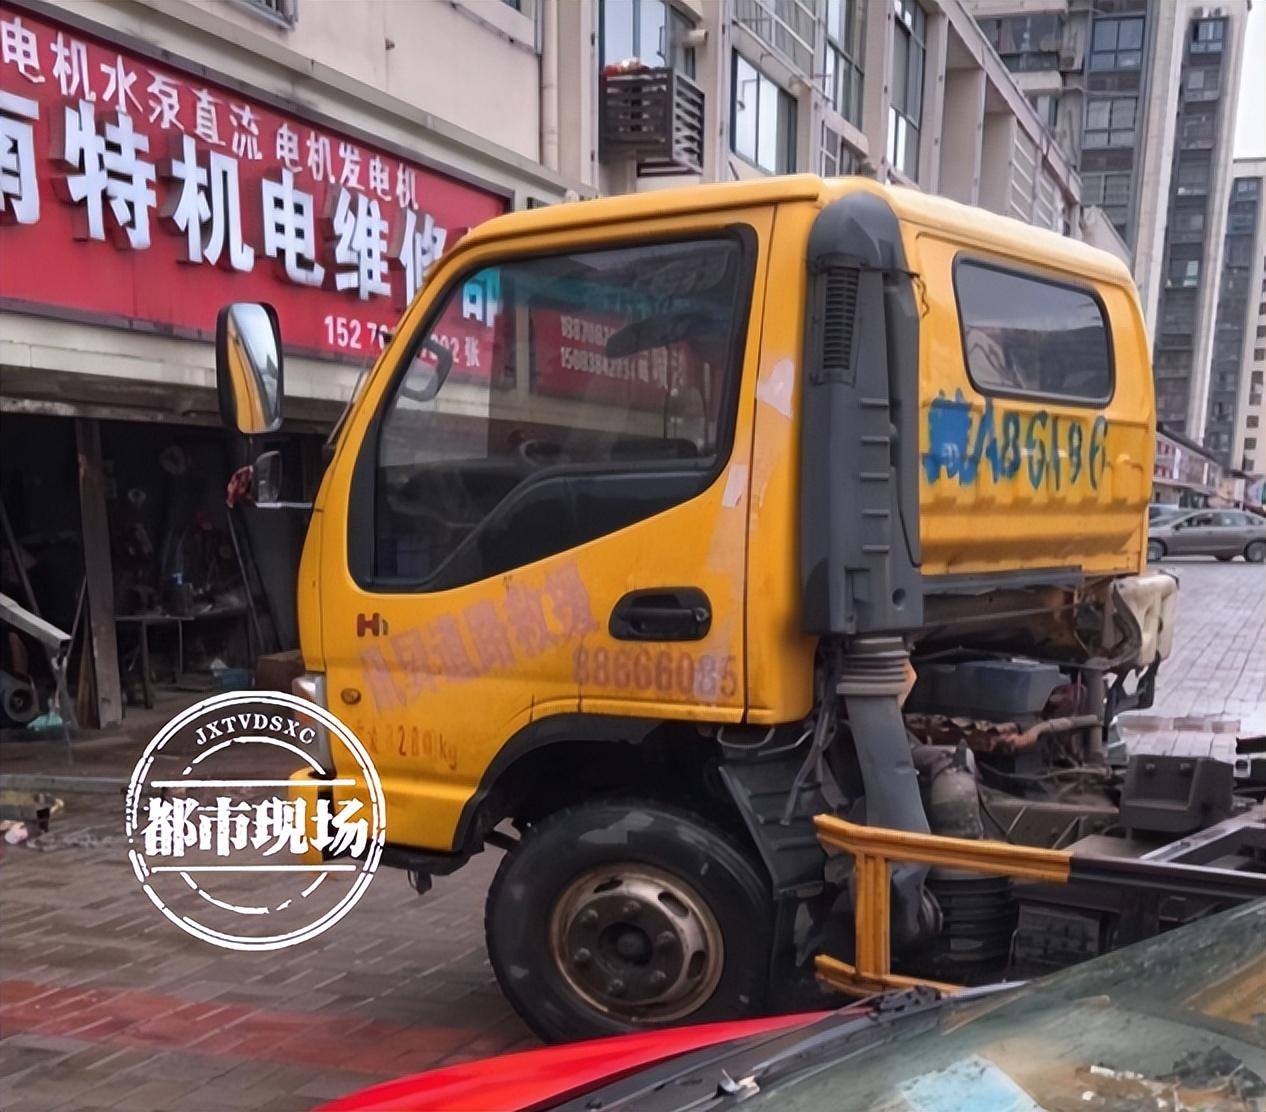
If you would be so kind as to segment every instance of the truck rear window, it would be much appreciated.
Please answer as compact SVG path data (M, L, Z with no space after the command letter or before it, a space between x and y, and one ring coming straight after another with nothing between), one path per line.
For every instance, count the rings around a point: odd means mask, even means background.
M1112 353L1104 311L1098 299L1086 289L985 263L960 259L954 267L954 283L960 317L965 359L970 380L981 392L1048 397L1089 404L1107 402L1113 391Z

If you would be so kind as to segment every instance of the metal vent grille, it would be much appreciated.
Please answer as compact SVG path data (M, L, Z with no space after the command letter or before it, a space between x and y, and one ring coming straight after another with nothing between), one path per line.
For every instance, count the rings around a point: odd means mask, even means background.
M848 377L851 365L860 272L855 268L836 267L826 273L822 355L823 371L827 377Z

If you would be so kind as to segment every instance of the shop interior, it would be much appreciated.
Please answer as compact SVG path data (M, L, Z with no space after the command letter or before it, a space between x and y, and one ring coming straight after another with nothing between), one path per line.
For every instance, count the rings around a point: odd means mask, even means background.
M321 437L293 432L248 446L218 426L5 412L0 460L0 602L0 736L9 739L70 737L123 725L127 716L160 700L193 702L213 691L252 687L260 668L296 650L295 577L306 516L302 509L262 510L240 496L232 507L225 501L229 480L246 461L265 448L279 450L290 498L301 502L319 474Z

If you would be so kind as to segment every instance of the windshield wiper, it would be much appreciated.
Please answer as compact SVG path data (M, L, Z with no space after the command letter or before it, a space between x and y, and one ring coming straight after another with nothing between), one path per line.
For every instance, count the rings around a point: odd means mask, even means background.
M920 1016L927 1018L938 1014L947 1001L962 999L962 994L952 996L927 987L916 987L897 993L885 994L877 998L871 1011L842 1026L834 1026L807 1036L796 1043L757 1063L739 1079L733 1079L723 1070L717 1093L744 1098L759 1091L761 1081L789 1062L809 1058L825 1048L844 1041L848 1042L869 1032L877 1035L898 1024L904 1024Z

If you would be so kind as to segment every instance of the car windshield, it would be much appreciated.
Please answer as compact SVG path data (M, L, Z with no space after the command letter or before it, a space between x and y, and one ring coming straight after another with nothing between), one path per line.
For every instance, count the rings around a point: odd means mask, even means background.
M1257 1110L1266 1099L1266 904L1265 900L1104 957L1015 990L946 1008L938 1026L914 1038L902 1038L898 1019L889 1044L791 1075L780 1084L765 1085L744 1106L776 1108L783 1112L957 1112L964 1109L998 1109L1014 1112L1065 1109L1180 1109Z

